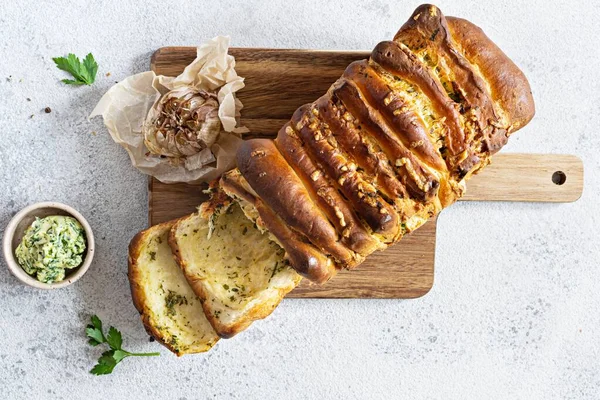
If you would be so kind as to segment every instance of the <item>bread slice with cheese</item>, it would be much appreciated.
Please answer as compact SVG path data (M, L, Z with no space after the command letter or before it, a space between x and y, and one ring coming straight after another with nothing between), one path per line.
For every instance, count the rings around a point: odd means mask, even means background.
M284 258L285 251L266 233L261 231L250 217L246 215L238 202L220 192L213 195L210 201L203 204L198 213L180 219L172 228L169 240L174 255L194 292L203 300L204 313L220 337L229 338L246 328L255 320L264 318L272 312L286 294L300 282L301 278L289 265L288 261Z
M134 303L141 316L142 321L149 334L179 356L184 354L197 353L208 351L220 339L205 316L200 300L192 290L178 265L175 261L168 242L169 232L176 221L171 221L156 225L137 234L132 240L129 247L129 265L128 274Z

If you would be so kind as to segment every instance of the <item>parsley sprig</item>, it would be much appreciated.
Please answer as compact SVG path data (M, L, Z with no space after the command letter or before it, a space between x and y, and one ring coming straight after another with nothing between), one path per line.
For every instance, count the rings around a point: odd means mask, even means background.
M110 374L116 366L124 359L131 356L147 357L148 356L160 356L159 352L149 353L132 353L122 349L122 335L117 329L111 326L105 336L104 334L101 320L94 314L91 318L91 323L86 328L86 334L89 339L89 345L96 346L103 343L107 343L111 350L104 352L98 360L98 363L91 369L90 373L97 375L101 375Z
M75 85L91 85L95 80L98 69L98 65L95 60L92 54L90 53L84 58L82 63L74 54L70 53L67 57L60 57L52 58L58 68L71 74L76 79L63 79L62 82L66 84Z

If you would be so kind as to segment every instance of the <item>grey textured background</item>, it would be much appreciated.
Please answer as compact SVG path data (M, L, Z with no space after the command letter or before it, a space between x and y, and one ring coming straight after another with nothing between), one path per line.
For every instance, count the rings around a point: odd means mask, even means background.
M49 292L26 288L10 275L3 260L0 270L0 386L3 399L92 398L317 398L563 399L600 398L600 344L599 221L600 84L597 73L600 6L584 1L561 5L538 1L441 1L437 3L446 14L464 17L478 24L527 73L538 106L535 120L512 138L504 152L576 153L584 160L586 171L584 196L574 204L541 204L461 203L442 213L439 223L434 290L421 299L404 301L287 300L268 318L234 339L220 342L211 353L178 359L155 343L149 343L131 301L126 275L126 247L132 235L147 226L146 178L131 167L125 152L110 139L99 118L88 123L86 116L114 81L147 69L152 51L165 45L195 45L218 34L230 34L234 46L341 49L371 49L378 41L390 38L417 5L418 1L293 1L199 2L185 1L137 2L130 0L82 2L28 0L3 4L0 19L0 235L11 216L30 202L58 200L76 207L89 219L97 239L97 255L88 275L70 288ZM92 377L88 372L101 351L87 345L82 331L91 312L123 331L126 348L138 351L163 351L160 358L127 360L109 377ZM81 56L92 51L100 64L99 79L92 87L69 88L58 81L66 75L55 68L50 58L72 52ZM47 105L53 113L42 113Z

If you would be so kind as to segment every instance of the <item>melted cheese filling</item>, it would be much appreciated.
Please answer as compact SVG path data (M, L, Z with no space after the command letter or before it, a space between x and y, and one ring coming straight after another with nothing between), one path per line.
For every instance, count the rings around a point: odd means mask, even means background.
M297 279L297 275L284 259L284 250L270 239L269 235L260 231L251 220L247 218L238 204L234 204L214 220L214 229L208 239L209 227L207 221L199 217L186 219L178 230L177 239L182 258L186 261L186 274L204 282L210 295L206 300L211 302L216 308L221 308L224 313L230 310L242 310L250 302L258 298L270 287L285 286Z

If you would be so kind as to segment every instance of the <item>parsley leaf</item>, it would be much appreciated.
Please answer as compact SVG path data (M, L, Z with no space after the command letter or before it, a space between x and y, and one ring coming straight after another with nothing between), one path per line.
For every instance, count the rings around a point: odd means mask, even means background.
M98 360L98 364L95 365L90 372L93 374L98 375L110 374L118 363L113 356L115 351L108 351L103 353L101 357Z
M95 327L97 329L102 330L102 323L100 319L95 315L94 314L91 318L91 322L94 328Z
M102 331L102 323L99 318L95 314L91 318L91 324L87 325L86 330L86 335L90 338L88 342L91 346L96 346L107 341Z
M70 53L67 57L60 57L52 58L58 68L71 74L76 79L63 79L62 82L66 84L75 85L91 85L95 80L98 69L98 65L95 60L92 54L90 53L84 58L82 63L74 54Z
M92 327L87 326L86 330L86 334L90 339L89 338L89 343L94 346L105 342L102 332Z
M86 326L86 334L89 339L88 343L94 346L104 343L108 344L112 350L106 351L102 354L97 363L89 372L95 375L103 375L112 373L116 365L120 363L124 359L128 357L135 356L141 357L148 356L160 356L159 352L151 353L133 353L122 349L122 334L115 328L110 326L107 335L105 336L102 329L102 322L95 314L91 318L91 324Z
M92 54L90 53L89 52L83 61L83 66L92 82L93 83L95 79L98 69L98 65L95 60Z
M106 341L113 350L118 350L121 348L122 342L122 337L120 332L113 327L111 326L109 330L108 334L106 338Z
M128 356L128 353L124 351L120 350L115 350L113 353L112 357L114 358L117 363L119 362L123 359Z

